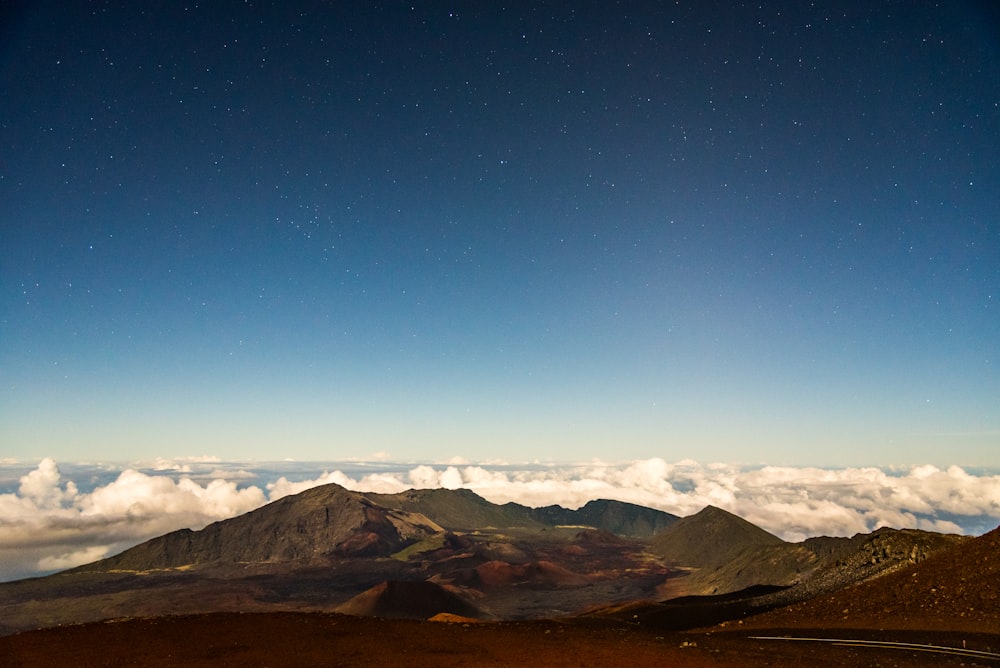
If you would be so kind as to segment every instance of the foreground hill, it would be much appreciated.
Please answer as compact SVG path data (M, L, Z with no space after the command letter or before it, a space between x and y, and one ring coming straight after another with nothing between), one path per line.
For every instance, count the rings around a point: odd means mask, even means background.
M810 626L816 628L938 629L943 631L1000 633L1000 527L988 533L937 552L924 559L884 575L745 620L746 627Z

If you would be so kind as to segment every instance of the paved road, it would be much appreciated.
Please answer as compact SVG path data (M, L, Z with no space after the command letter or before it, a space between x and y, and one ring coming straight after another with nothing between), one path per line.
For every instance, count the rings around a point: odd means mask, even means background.
M786 641L800 641L826 643L844 646L855 646L928 652L988 660L1000 663L1000 653L954 647L914 643L874 640L864 640L845 638L822 638L787 636L750 636L750 639L761 640Z

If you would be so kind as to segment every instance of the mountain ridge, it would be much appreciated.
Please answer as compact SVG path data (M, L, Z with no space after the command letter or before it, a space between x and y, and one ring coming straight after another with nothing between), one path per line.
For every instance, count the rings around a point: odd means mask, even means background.
M406 602L407 597L427 595L442 614L500 619L539 619L596 611L626 610L642 601L658 601L654 617L690 625L692 606L702 608L709 619L724 619L736 610L763 610L808 599L897 569L961 542L962 537L911 530L885 529L848 538L819 537L792 544L725 510L710 506L686 517L614 500L594 500L575 510L552 506L533 508L514 503L494 504L469 490L425 489L389 494L360 493L331 483L280 499L243 515L214 523L198 531L186 529L165 534L110 557L51 576L0 584L0 635L39 624L73 623L118 616L201 613L212 611L335 610L353 600L348 609L363 614L422 616L429 609Z
M333 484L313 488L296 495L284 497L243 515L212 523L200 530L181 529L147 541L116 555L73 569L82 572L105 570L145 570L175 568L216 562L241 563L305 560L331 555L380 556L390 554L421 538L444 531L441 527L424 516L403 510L386 508L373 503L364 495Z
M663 511L618 501L596 500L575 511L552 505L537 509L513 503L496 505L467 489L415 489L392 494L354 492L332 482L277 500L245 514L210 524L200 530L182 529L152 539L110 557L78 567L73 571L130 570L139 571L215 563L262 563L278 561L308 561L332 556L385 557L424 539L449 531L472 531L486 528L534 530L550 529L560 525L584 525L614 533L649 535L658 528L669 526L679 518Z

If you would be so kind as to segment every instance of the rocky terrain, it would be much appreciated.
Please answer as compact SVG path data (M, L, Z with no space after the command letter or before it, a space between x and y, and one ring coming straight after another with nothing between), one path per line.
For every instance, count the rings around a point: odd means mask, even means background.
M0 653L6 665L115 665L131 663L150 665L378 665L405 660L408 665L612 665L620 662L623 651L634 665L769 665L798 662L820 665L880 663L892 656L898 665L919 665L929 657L948 663L948 656L919 651L759 639L787 635L940 643L985 652L1000 652L999 531L973 539L920 531L883 529L849 538L817 538L790 544L727 512L711 507L687 518L613 501L595 501L578 510L492 504L466 490L418 490L395 495L357 494L331 484L274 502L249 514L193 531L172 532L107 559L56 575L0 584ZM954 657L965 665L997 665L989 655Z
M10 667L69 665L82 667L116 665L173 666L370 666L405 665L410 668L441 666L611 666L615 665L688 667L805 665L815 666L1000 666L1000 530L994 530L889 573L811 600L712 627L680 631L659 624L655 616L631 615L626 619L584 617L514 622L479 622L454 615L437 615L438 622L320 613L225 613L123 619L39 630L0 637L0 655ZM374 597L404 608L430 593L419 585L410 590L385 588ZM738 604L738 596L727 599Z

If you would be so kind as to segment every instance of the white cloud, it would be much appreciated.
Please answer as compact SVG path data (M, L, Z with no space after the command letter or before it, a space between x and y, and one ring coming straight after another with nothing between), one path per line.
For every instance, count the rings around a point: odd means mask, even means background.
M891 473L877 468L822 469L806 467L766 467L753 469L721 463L701 464L690 459L672 463L656 458L615 465L598 461L567 466L470 464L458 457L440 465L381 466L372 473L356 467L328 470L314 478L290 480L292 472L309 477L306 467L279 466L284 474L277 477L266 469L228 464L208 457L155 460L151 473L126 468L111 482L81 492L82 480L64 480L54 460L44 458L35 469L21 476L15 492L0 495L0 581L87 563L157 535L185 527L200 528L210 522L244 513L267 502L323 484L335 483L353 490L392 493L411 488L467 488L496 503L512 501L532 506L557 504L574 509L595 498L611 498L657 508L679 515L689 515L710 504L722 507L790 541L817 535L847 535L870 531L882 525L964 533L992 528L1000 522L1000 475L974 475L959 467L921 466ZM254 478L268 482L242 488L238 482Z
M151 468L157 471L174 471L187 473L192 471L201 465L221 463L221 459L215 456L205 455L199 456L190 456L171 458L156 457L151 463L141 462L136 463L143 468Z
M1000 475L972 475L957 466L943 471L929 465L891 474L876 468L823 469L806 467L768 467L753 469L719 463L703 465L689 459L673 464L657 458L616 465L596 462L579 466L491 470L488 466L415 466L403 473L368 475L354 479L342 474L326 474L315 480L295 483L297 491L329 481L360 491L396 492L406 488L467 488L496 503L516 502L532 506L556 504L574 508L596 498L610 498L655 507L684 517L712 504L730 511L790 541L818 535L846 536L886 526L966 533L961 519L968 518L970 526L985 524L990 528L1000 522Z
M97 545L83 548L64 553L45 556L38 560L38 565L40 569L45 571L56 570L62 570L101 559L105 556L106 546Z
M75 484L69 481L65 488L59 488L60 474L54 460L46 457L35 470L21 477L18 493L21 498L32 503L39 508L59 508L63 502L74 497L78 493Z
M21 477L18 492L0 495L0 580L86 563L149 538L183 527L201 528L210 522L247 512L267 502L264 494L258 487L238 488L236 482L216 478L203 486L186 477L177 480L165 475L150 475L130 469L121 472L113 482L82 494L73 480L63 484L54 460L44 458L36 469Z

